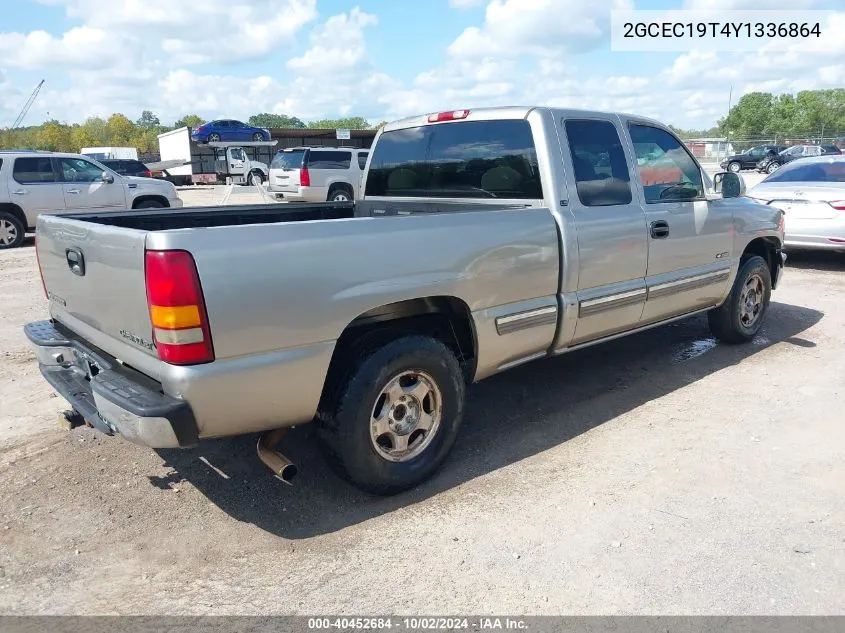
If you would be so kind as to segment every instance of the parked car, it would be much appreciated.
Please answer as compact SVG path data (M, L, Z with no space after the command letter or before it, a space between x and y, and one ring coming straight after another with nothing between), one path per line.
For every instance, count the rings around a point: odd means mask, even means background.
M205 438L266 431L257 444L260 458L280 477L290 479L295 467L274 448L284 428L313 421L337 470L366 490L387 495L415 486L433 474L455 443L466 402L466 385L527 362L575 350L692 315L707 314L713 335L731 344L751 341L760 329L783 267L783 211L745 198L741 176L722 172L712 181L674 133L654 120L630 115L537 107L462 110L406 119L381 127L371 150L359 202L240 206L148 213L45 215L38 220L36 249L52 319L26 325L45 379L76 409L68 418L152 447L188 447ZM656 160L674 163L680 179L644 184L635 157L658 147ZM80 274L69 267L68 253L88 267Z
M761 145L749 149L742 153L730 156L720 163L721 169L726 169L735 173L747 169L754 169L761 160L769 156L773 156L786 149L786 146L770 145Z
M123 176L131 176L153 178L153 173L149 168L138 160L124 159L102 159L97 161L115 172Z
M841 149L834 145L822 145L822 155L839 155L843 154Z
M815 145L795 145L784 150L773 156L767 156L760 160L755 169L759 172L771 174L784 165L794 160L801 158L824 155L825 151L821 146Z
M845 156L838 155L807 158L789 163L752 188L747 195L756 200L781 209L785 212L785 247L795 249L824 249L845 252Z
M269 191L275 193L276 197L292 201L312 201L316 202L329 201L351 201L358 198L360 181L367 161L368 150L349 148L310 148L300 147L281 150L276 155L270 166Z
M14 248L22 244L26 231L33 231L41 213L63 213L69 211L110 211L169 207L178 208L183 204L172 184L164 181L120 175L99 162L81 155L33 151L0 151L0 249Z
M271 135L268 129L253 127L236 120L214 120L193 129L191 133L191 140L198 142L232 142L236 141L251 142L267 142L271 140Z

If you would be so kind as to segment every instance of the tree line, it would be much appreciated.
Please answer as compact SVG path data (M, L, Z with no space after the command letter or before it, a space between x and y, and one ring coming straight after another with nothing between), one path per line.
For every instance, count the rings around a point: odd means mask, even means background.
M781 142L786 140L824 138L829 140L845 136L845 89L801 91L794 95L789 93L776 95L764 92L753 92L743 95L730 109L727 116L719 120L716 126L705 130L686 130L674 128L684 138L707 137L729 137L733 139L762 139Z
M13 130L0 130L0 149L36 149L53 151L78 152L84 147L136 147L140 153L153 153L158 151L157 137L161 133L182 127L197 127L207 121L196 114L189 114L169 125L162 125L158 116L146 109L134 123L122 113L116 113L107 118L91 117L81 123L67 124L52 119L40 125L17 128ZM337 119L325 119L306 123L297 117L268 113L260 113L249 117L247 122L255 127L313 129L378 129L383 123L372 124L362 117L352 117Z

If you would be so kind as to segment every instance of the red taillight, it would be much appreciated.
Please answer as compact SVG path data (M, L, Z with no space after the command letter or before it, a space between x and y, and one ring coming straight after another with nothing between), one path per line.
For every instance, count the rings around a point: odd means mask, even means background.
M34 245L36 257L37 265L41 281L42 287L45 296L49 301L49 296L46 288L46 284L44 280L43 273L40 263L40 259L38 254L37 239L37 234L34 239Z
M310 174L307 168L304 167L300 169L300 186L306 187L307 186L311 186L310 179Z
M834 201L828 203L833 207L833 208L841 211L845 211L845 200L841 200L843 201Z
M206 309L196 266L190 252L178 250L145 251L145 272L147 296L154 338L159 358L165 362L177 365L199 364L215 360Z
M450 121L464 119L470 114L470 110L458 110L454 111L442 112L429 115L428 122L432 123L446 121Z

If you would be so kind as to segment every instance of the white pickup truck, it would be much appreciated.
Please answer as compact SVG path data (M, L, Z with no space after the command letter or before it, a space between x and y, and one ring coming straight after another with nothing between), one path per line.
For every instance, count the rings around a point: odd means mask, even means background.
M27 231L33 231L40 213L62 213L68 211L112 211L132 209L181 208L182 204L175 187L169 182L147 178L122 176L93 159L83 155L34 151L0 151L0 249L14 248L21 245Z
M52 318L25 326L45 377L90 425L152 447L190 447L203 438L271 431L258 442L259 456L282 478L293 476L293 464L272 450L283 428L316 420L330 460L358 486L381 494L412 487L433 474L455 443L464 409L466 385L529 361L569 352L696 314L707 314L713 334L726 343L749 342L760 330L784 264L782 210L744 198L741 175L726 172L711 180L673 132L656 121L633 115L536 107L443 112L384 125L369 156L360 200L353 203L312 203L41 217L37 229L37 250Z

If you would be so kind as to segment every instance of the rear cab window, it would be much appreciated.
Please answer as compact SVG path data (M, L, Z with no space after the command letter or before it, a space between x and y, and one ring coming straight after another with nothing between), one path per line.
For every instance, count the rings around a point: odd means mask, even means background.
M568 119L564 123L571 157L573 164L576 187L579 199L584 206L591 207L627 205L632 202L629 173L625 152L614 124L609 121Z
M373 150L364 195L372 197L411 197L505 199L542 199L543 195L535 146L529 122L520 120L464 121L427 125L383 132Z
M308 154L307 165L308 169L334 169L338 170L350 168L352 155L351 151L337 151L315 150L310 150Z
M305 150L280 151L276 154L271 163L271 169L281 169L285 170L298 169L302 167L305 154Z

